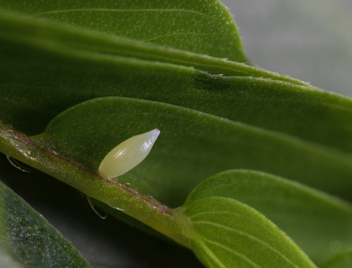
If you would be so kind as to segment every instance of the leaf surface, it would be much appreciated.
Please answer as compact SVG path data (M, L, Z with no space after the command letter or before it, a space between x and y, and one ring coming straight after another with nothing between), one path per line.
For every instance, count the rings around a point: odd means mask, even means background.
M321 268L350 268L352 265L352 251L351 249L336 255L333 257L323 265L322 264ZM333 245L339 247L338 242Z
M241 203L230 198L218 197L205 197L186 204L181 210L189 218L192 231L190 235L192 248L197 256L207 267L232 268L239 267L243 268L250 267L293 267L297 268L310 267L316 267L302 251L279 229L270 221L255 210Z
M158 142L162 145L139 167L119 179L171 206L179 206L193 187L206 177L229 168L247 168L266 171L300 181L344 197L350 198L348 190L351 185L351 139L352 103L350 99L320 91L300 81L271 73L243 64L191 53L200 53L241 62L246 61L235 24L227 10L216 0L192 1L125 1L76 1L44 2L35 0L22 2L4 1L0 6L13 11L24 12L33 18L0 12L0 71L3 75L0 79L0 119L30 134L39 134L51 119L69 107L74 106L52 121L44 134L34 137L46 153L52 148L64 154L96 168L105 153L125 139L155 127L163 128L166 137ZM186 208L191 218L195 210L215 213L214 207L229 211L238 207L244 217L260 223L250 227L259 238L258 229L277 238L278 245L267 237L261 237L254 246L272 254L253 256L253 250L243 247L244 252L236 255L229 259L225 258L233 241L217 242L214 234L232 231L233 217L225 218L230 229L219 231L217 219L212 217L213 234L198 227L191 232L196 250L205 263L221 267L237 265L255 265L264 261L274 266L314 267L304 254L276 227L255 211L236 201L207 197L195 201ZM342 230L350 219L341 210L337 213L341 220ZM117 98L95 99L95 97L120 96ZM301 197L307 201L309 193L301 193ZM199 206L206 198L209 206ZM204 249L210 254L204 258ZM209 247L209 241L216 242ZM332 215L333 204L329 209ZM249 244L243 239L243 245Z
M38 134L54 116L73 105L92 98L103 96L120 96L164 102L197 110L252 125L293 135L306 140L331 146L348 152L352 151L352 142L350 138L352 130L348 127L352 122L351 99L317 90L309 86L300 86L282 76L277 76L246 66L230 63L232 70L241 72L247 69L248 75L272 77L272 80L255 77L222 77L205 73L202 69L198 70L187 66L174 64L180 53L169 53L164 63L157 60L158 51L166 51L159 48L153 50L152 57L144 50L142 60L106 54L105 49L113 47L113 43L109 38L108 43L97 41L95 47L102 43L105 53L95 53L93 48L83 49L80 45L85 43L77 32L63 32L54 27L39 25L27 19L2 15L4 32L0 33L2 54L1 74L2 73L0 98L3 104L0 109L0 118L29 134ZM202 64L198 58L191 60L201 68L211 62L216 62L216 69L225 67L228 63L221 64L216 60L202 60ZM72 43L79 42L74 47L68 46L67 39ZM136 46L132 55L136 55L139 46ZM126 47L118 53L131 50ZM183 57L182 63L188 57L181 53ZM274 79L286 79L289 83ZM99 37L91 36L94 40Z
M206 178L225 170L237 168L244 168L264 171L300 181L318 188L348 197L351 195L348 189L351 183L352 166L350 156L327 148L314 145L291 137L260 129L189 109L157 102L115 97L105 97L91 100L72 107L54 119L48 126L43 134L33 137L40 146L54 149L60 153L72 158L94 168L98 168L100 163L108 152L123 141L133 136L158 128L161 132L149 156L140 164L129 172L119 177L120 181L125 182L165 204L172 207L180 206L194 186ZM336 178L333 182L330 177Z
M91 267L74 247L53 227L38 213L32 208L22 199L0 181L0 196L1 200L0 205L0 264L5 265L16 265L19 267Z
M220 173L202 182L192 191L186 202L193 202L198 199L211 196L219 196L232 198L244 203L254 208L271 220L282 230L294 240L310 258L318 264L322 263L332 256L335 252L331 250L331 245L338 243L340 250L345 250L352 247L352 237L348 234L352 234L352 207L350 204L305 186L301 184L292 182L269 174L247 170L235 170Z
M231 15L224 5L218 0L207 0L203 1L193 0L164 1L160 0L146 1L141 0L135 1L124 0L114 1L110 0L76 1L47 1L33 0L18 2L4 0L0 3L0 8L40 17L70 25L74 25L84 29L89 29L112 35L119 36L192 52L222 58L228 58L233 61L246 62L247 60L244 54L239 33Z
M206 60L202 57L190 58L201 70L183 65L187 58L185 54L167 52L160 48L153 48L150 56L147 52L151 49L140 49L142 53L141 60L136 59L140 46L132 48L124 43L117 42L120 47L118 55L110 55L107 51L112 48L116 40L101 40L95 35L87 39L100 40L87 50L82 48L85 38L75 32L59 30L27 19L2 15L5 32L0 34L2 51L2 73L0 98L4 101L0 111L0 118L29 134L38 134L54 116L73 105L88 99L101 96L121 96L142 99L154 100L190 108L248 124L293 135L303 139L335 147L348 152L352 150L351 134L352 130L348 127L352 122L351 99L325 92L319 91L309 86L300 86L282 76L276 76L251 67L225 62L221 65L219 60ZM250 76L272 77L273 80L256 77L222 77L205 73L203 67L214 64L216 70L229 67L235 72L247 71ZM104 49L95 54L95 49L102 43ZM131 58L121 57L124 51L130 52ZM175 63L181 54L181 65ZM167 56L163 63L156 59ZM289 83L274 79L286 79ZM32 118L38 118L34 123Z

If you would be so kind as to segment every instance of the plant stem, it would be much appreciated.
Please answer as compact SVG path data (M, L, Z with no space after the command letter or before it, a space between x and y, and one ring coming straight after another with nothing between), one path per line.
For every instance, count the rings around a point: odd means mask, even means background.
M106 179L100 176L97 170L83 164L67 157L53 150L46 148L42 148L29 136L15 129L10 126L0 122L0 151L7 155L35 168L79 190L88 196L96 199L135 218L181 244L189 248L189 243L188 238L184 235L182 226L186 223L187 219L179 213L160 203L158 201L119 181Z

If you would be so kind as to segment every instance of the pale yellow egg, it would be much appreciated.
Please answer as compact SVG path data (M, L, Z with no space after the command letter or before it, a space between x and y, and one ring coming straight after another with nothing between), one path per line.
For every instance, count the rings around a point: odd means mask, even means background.
M154 144L160 133L159 129L155 129L148 132L138 135L132 137L123 142L110 151L105 157L101 163L98 170L101 176L108 179L117 177L127 172L136 166L145 159L151 150Z

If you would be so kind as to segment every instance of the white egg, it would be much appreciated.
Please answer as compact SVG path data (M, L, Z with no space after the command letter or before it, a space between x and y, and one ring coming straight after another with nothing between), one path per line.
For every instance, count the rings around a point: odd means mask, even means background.
M155 129L148 132L138 135L132 137L123 142L110 151L105 157L101 163L98 170L101 176L108 179L117 177L127 172L136 166L145 159L151 150L154 144L160 133L159 129Z

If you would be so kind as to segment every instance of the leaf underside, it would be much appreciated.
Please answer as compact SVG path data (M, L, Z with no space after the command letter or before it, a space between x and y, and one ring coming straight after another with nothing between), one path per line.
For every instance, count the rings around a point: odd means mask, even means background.
M100 163L106 154L118 144L130 137L156 128L160 129L161 133L152 151L146 160L129 172L119 177L120 181L125 182L171 207L176 207L182 204L191 190L200 182L208 177L225 170L242 168L247 169L260 170L303 182L304 183L348 198L351 183L349 179L352 175L352 168L350 156L328 148L309 143L281 134L253 127L181 107L155 102L126 98L107 97L93 100L74 106L51 121L44 133L33 138L43 147L53 148L61 153L86 164L94 168L98 168ZM336 176L335 181L331 180L331 176Z
M232 198L241 202L257 210L273 222L296 242L299 247L317 264L321 264L334 255L338 251L343 251L351 248L352 243L351 236L345 235L352 232L352 207L350 204L298 183L286 180L282 178L260 172L248 170L233 170L220 173L200 183L191 193L188 197L185 206L201 198L216 196ZM332 246L338 244L337 248Z
M239 202L229 198L219 197L205 197L192 202L189 206L185 206L184 214L188 216L192 226L191 245L195 253L207 267L275 267L316 267L300 249L280 230L273 224L255 210Z
M325 268L348 267L351 253L334 254L351 248L352 210L350 204L287 179L299 182L349 200L352 174L352 127L352 99L322 91L302 81L250 66L244 52L236 25L226 7L216 0L146 1L46 1L37 0L20 2L5 0L0 3L0 120L32 136L38 151L52 150L96 169L106 154L119 143L135 135L157 128L162 132L146 161L117 179L171 207L183 206L174 211L175 235L186 235L192 249L206 267L316 267L310 259ZM90 267L83 257L45 220L7 187L0 183L0 266L23 267ZM107 204L92 200L107 210ZM123 218L133 224L137 224L128 216ZM82 190L90 183L82 181ZM122 212L116 210L117 217L121 218ZM231 169L247 169L222 172Z
M37 212L11 190L0 181L0 246L2 253L0 259L1 266L7 264L5 260L11 260L10 264L18 265L22 264L26 267L91 267L74 247L52 226Z

